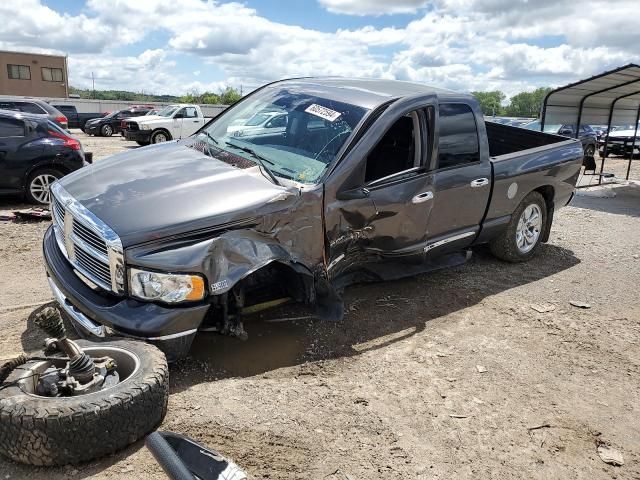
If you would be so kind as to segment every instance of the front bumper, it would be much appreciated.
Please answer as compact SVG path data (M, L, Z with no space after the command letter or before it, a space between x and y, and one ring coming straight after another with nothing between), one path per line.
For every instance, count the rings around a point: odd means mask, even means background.
M84 132L87 134L97 135L100 133L100 129L101 125L86 125L85 123L85 127Z
M186 354L193 338L208 309L208 305L202 305L186 307L168 307L94 291L75 274L72 267L59 250L51 226L44 235L43 251L48 278L54 297L78 329L87 334L98 339L114 335L121 335L141 339L155 344L166 353L168 358L173 359Z
M151 132L150 130L139 130L135 131L129 130L124 130L124 137L128 140L136 141L139 142L146 143L150 142Z

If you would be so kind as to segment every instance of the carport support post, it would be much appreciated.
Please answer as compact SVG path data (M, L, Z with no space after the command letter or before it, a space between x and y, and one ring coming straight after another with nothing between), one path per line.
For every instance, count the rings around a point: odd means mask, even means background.
M635 127L634 134L631 146L631 152L630 157L628 162L628 166L626 174L626 180L628 180L629 179L631 163L633 158L634 150L636 142L636 138L638 131L638 123L640 120L640 106L639 106L636 117L635 122Z
M598 180L598 185L601 185L602 181L602 177L605 160L607 158L608 150L609 135L611 130L611 125L612 121L613 113L617 99L612 102L610 109L608 120L607 130L607 134L605 138L605 143L603 152L603 156L601 164L600 172Z

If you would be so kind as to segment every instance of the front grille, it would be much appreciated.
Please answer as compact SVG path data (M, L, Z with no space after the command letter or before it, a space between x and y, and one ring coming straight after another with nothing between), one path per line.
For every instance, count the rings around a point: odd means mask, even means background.
M139 129L139 125L135 122L127 122L126 127L127 130L132 131L138 131Z
M108 251L106 243L101 236L84 225L74 218L73 221L73 234L82 241L106 257L108 256Z
M124 293L124 265L122 247L120 240L112 230L72 197L56 182L51 186L54 230L59 248L69 261L82 276L86 277L101 288L120 294Z

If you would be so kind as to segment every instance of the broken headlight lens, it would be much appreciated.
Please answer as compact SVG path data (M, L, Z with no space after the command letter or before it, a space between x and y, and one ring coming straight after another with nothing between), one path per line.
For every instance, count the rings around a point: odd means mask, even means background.
M169 303L176 303L186 301L194 301L203 300L205 292L204 285L204 280L200 275L177 274L160 273L135 269L131 268L129 271L129 290L131 294L137 298L148 301L159 301Z

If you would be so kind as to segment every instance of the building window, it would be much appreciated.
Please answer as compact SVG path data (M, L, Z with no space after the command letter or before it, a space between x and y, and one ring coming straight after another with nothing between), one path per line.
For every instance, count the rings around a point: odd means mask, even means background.
M63 81L63 76L62 69L58 68L52 68L42 67L42 78L44 81L61 82Z
M7 64L8 72L8 76L10 79L14 79L31 80L30 66Z

